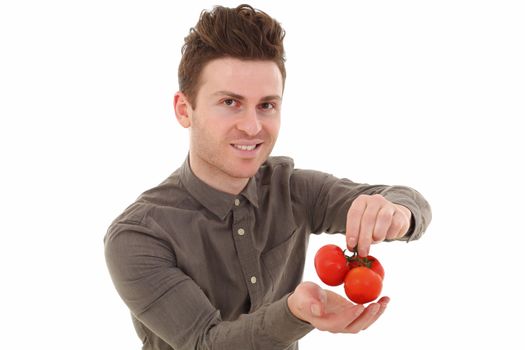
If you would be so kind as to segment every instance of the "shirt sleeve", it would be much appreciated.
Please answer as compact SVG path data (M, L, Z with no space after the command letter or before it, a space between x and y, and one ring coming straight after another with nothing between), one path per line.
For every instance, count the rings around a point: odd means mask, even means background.
M346 215L353 201L361 194L371 195L380 194L390 201L407 207L412 212L412 222L408 234L398 240L410 241L420 238L430 223L432 216L430 205L418 191L409 187L403 186L372 185L353 182L345 178L341 179L328 174L312 170L295 170L292 183L297 193L302 193L306 204L305 212L310 223L312 233L344 233L346 229Z
M119 294L136 318L171 346L176 349L286 349L312 330L312 326L298 319L291 314L287 302L288 295L275 302L261 307L253 313L241 315L236 321L223 321L219 311L211 303L199 286L176 265L176 258L168 245L157 237L149 228L133 223L120 223L111 227L105 238L105 255L109 272Z

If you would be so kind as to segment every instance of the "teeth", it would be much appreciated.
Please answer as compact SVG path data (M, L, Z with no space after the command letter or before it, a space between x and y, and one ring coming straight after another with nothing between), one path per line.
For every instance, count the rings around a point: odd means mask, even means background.
M234 145L235 148L246 151L250 151L255 149L256 147L256 145Z

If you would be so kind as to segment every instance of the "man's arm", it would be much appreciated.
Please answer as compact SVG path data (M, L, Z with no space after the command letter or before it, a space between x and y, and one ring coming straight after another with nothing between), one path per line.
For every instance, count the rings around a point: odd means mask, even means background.
M295 169L292 179L292 186L296 187L296 193L301 193L305 204L306 219L310 221L310 230L315 233L348 233L354 235L355 241L359 244L359 226L369 203L375 206L377 210L367 213L367 220L374 222L384 203L389 203L387 216L399 215L395 222L399 227L392 229L389 236L388 228L376 234L376 238L380 240L402 240L409 241L419 239L431 221L431 211L430 206L423 196L414 189L404 186L371 185L360 183L356 183L344 178L340 179L328 174L312 170L305 170ZM349 213L351 206L355 209L353 214ZM382 205L377 205L376 200L382 201ZM355 232L346 232L349 228ZM373 203L368 200L373 198ZM369 205L367 209L373 209Z
M365 258L369 253L370 245L374 243L379 243L388 240L394 240L401 239L407 235L412 225L412 214L409 209L401 205L393 203L380 194L373 195L361 195L353 201L347 213L346 232L347 247L350 249L358 248L358 254Z
M288 306L287 296L271 304L263 306L253 313L243 315L234 321L222 321L219 309L215 309L199 286L176 266L176 259L171 249L147 228L134 223L114 225L108 233L105 240L105 252L107 264L112 278L118 292L133 314L146 326L171 346L177 349L283 349L291 345L310 331L313 327L292 315Z

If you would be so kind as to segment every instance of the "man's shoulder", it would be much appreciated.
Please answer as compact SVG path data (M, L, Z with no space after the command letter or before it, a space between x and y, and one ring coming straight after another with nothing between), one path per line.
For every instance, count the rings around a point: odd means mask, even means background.
M322 178L331 177L331 174L322 171L310 169L296 168L293 158L286 156L274 156L268 158L266 162L262 165L259 171L260 175L267 175L273 173L277 171L279 172L286 173L295 178Z
M177 170L162 182L140 194L136 200L127 207L124 210L113 222L122 222L138 224L144 223L145 219L150 213L152 210L176 208L182 205L188 198L187 192L181 184L179 170Z
M282 176L288 177L292 174L294 167L294 162L291 157L283 156L272 156L267 159L261 166L256 176L262 184L266 183L273 179L275 180L276 176L280 178Z
M179 168L163 181L155 186L142 193L137 200L138 201L160 206L175 206L180 200L185 198L187 194L187 191L182 183L181 176L181 172Z
M269 157L265 163L265 164L282 165L289 165L293 166L294 164L294 159L288 156L272 156L270 157Z
M272 183L276 180L279 182L285 182L289 183L293 190L304 190L304 188L317 187L336 182L338 178L327 172L307 168L295 167L295 162L291 157L283 156L276 156L268 158L261 168L259 175L262 184Z
M291 157L285 156L274 156L270 157L262 164L261 169L263 171L270 169L272 170L276 168L288 168L293 169L295 165L294 161Z

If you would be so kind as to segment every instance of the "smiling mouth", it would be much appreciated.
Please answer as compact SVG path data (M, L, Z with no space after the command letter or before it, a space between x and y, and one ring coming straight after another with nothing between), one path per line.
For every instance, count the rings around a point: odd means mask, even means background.
M248 145L244 145L232 144L233 147L240 150L245 151L252 151L259 147L262 144Z

